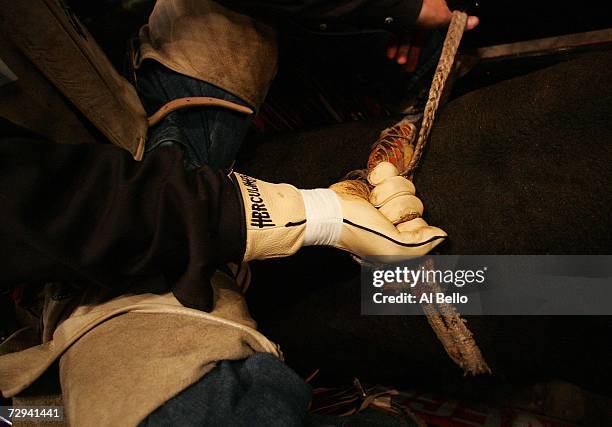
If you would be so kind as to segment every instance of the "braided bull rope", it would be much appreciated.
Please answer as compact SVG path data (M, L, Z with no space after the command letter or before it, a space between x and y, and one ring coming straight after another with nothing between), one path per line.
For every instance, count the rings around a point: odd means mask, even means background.
M430 133L445 85L454 63L455 58L467 21L468 15L464 12L458 11L454 11L452 17L443 46L442 52L434 74L429 93L428 100L425 106L420 130L412 158L406 169L402 170L402 175L411 177L417 166Z
M466 320L462 318L453 305L449 303L424 303L422 308L430 325L441 342L450 358L466 372L475 375L487 373L492 373L466 324ZM454 10L452 18L444 43L441 55L431 85L428 98L424 111L421 126L413 155L407 167L402 171L402 175L411 179L422 155L424 147L429 137L446 82L453 66L455 57L467 22L468 15L464 12ZM425 262L425 268L432 269L434 265L432 258ZM438 284L432 283L433 291L440 291Z
M421 303L422 310L426 315L428 322L443 346L449 357L467 373L473 375L477 375L487 373L492 373L472 335L472 333L466 325L467 321L458 313L452 303ZM425 269L430 270L434 268L434 261L430 258L423 263ZM435 293L442 291L438 284L434 282L427 283Z
M379 162L387 161L395 165L402 175L411 180L422 155L424 147L429 137L446 82L452 69L456 55L467 21L467 13L454 10L440 57L431 85L427 102L424 109L421 125L417 138L416 127L411 119L407 117L394 125L382 131L379 137L372 147L366 170L351 172L344 178L350 180L341 183L350 192L368 198L370 188L366 180L367 172L373 169ZM487 373L491 371L464 320L451 303L422 303L421 305L429 323L450 358L467 373L474 375ZM440 292L442 288L436 283L420 283L419 292L424 292L424 285L430 286L432 291ZM425 269L434 269L433 259L428 259L422 264Z

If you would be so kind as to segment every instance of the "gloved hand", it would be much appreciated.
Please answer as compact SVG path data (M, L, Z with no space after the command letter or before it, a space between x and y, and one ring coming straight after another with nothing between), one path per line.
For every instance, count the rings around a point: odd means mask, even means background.
M371 193L365 184L358 181L343 181L327 189L299 190L289 184L272 184L239 174L235 174L244 203L246 222L246 248L243 261L289 256L304 246L313 245L333 246L351 253L359 257L381 255L414 256L424 255L446 238L447 234L439 228L430 226L422 219L423 205L415 195L414 184L399 175L392 163L382 162L371 171L367 179L374 187Z

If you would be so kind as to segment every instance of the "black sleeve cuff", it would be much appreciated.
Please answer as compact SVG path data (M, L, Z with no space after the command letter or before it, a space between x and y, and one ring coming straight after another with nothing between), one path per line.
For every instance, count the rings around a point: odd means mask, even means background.
M233 174L228 177L220 195L218 236L224 242L218 246L221 248L220 260L239 263L242 261L246 247L246 226L243 202L238 185Z

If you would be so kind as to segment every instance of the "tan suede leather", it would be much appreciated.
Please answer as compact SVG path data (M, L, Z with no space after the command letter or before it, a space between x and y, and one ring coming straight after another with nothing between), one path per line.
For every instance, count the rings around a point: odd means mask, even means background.
M147 130L146 115L134 88L118 74L88 31L68 9L61 6L60 2L52 0L32 0L26 1L0 0L0 25L5 34L36 67L113 143L128 150L137 160L142 157Z
M183 307L171 293L139 293L117 296L91 288L79 301L54 300L48 297L45 307L46 330L43 335L52 339L42 344L19 352L0 356L0 389L5 397L12 397L27 388L56 360L60 357L60 374L65 412L71 425L81 426L120 425L125 426L136 425L156 408L210 371L218 360L234 360L246 358L255 352L267 352L281 357L277 347L255 329L256 325L250 316L242 294L229 277L217 272L212 281L215 292L215 306L211 314ZM0 347L10 346L10 339Z
M139 34L140 42L140 54L136 62L137 67L146 59L152 59L179 73L213 84L247 101L257 109L264 99L277 68L277 43L275 30L247 16L232 11L211 0L158 0L150 16L148 24L142 27Z

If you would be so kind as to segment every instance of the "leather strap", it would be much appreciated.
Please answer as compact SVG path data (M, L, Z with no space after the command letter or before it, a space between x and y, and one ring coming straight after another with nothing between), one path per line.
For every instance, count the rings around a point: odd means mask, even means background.
M174 111L185 108L198 107L202 106L219 107L250 115L254 113L254 112L251 108L228 101L211 97L187 97L173 100L165 104L156 112L147 118L149 127L153 126L160 122L165 116Z

